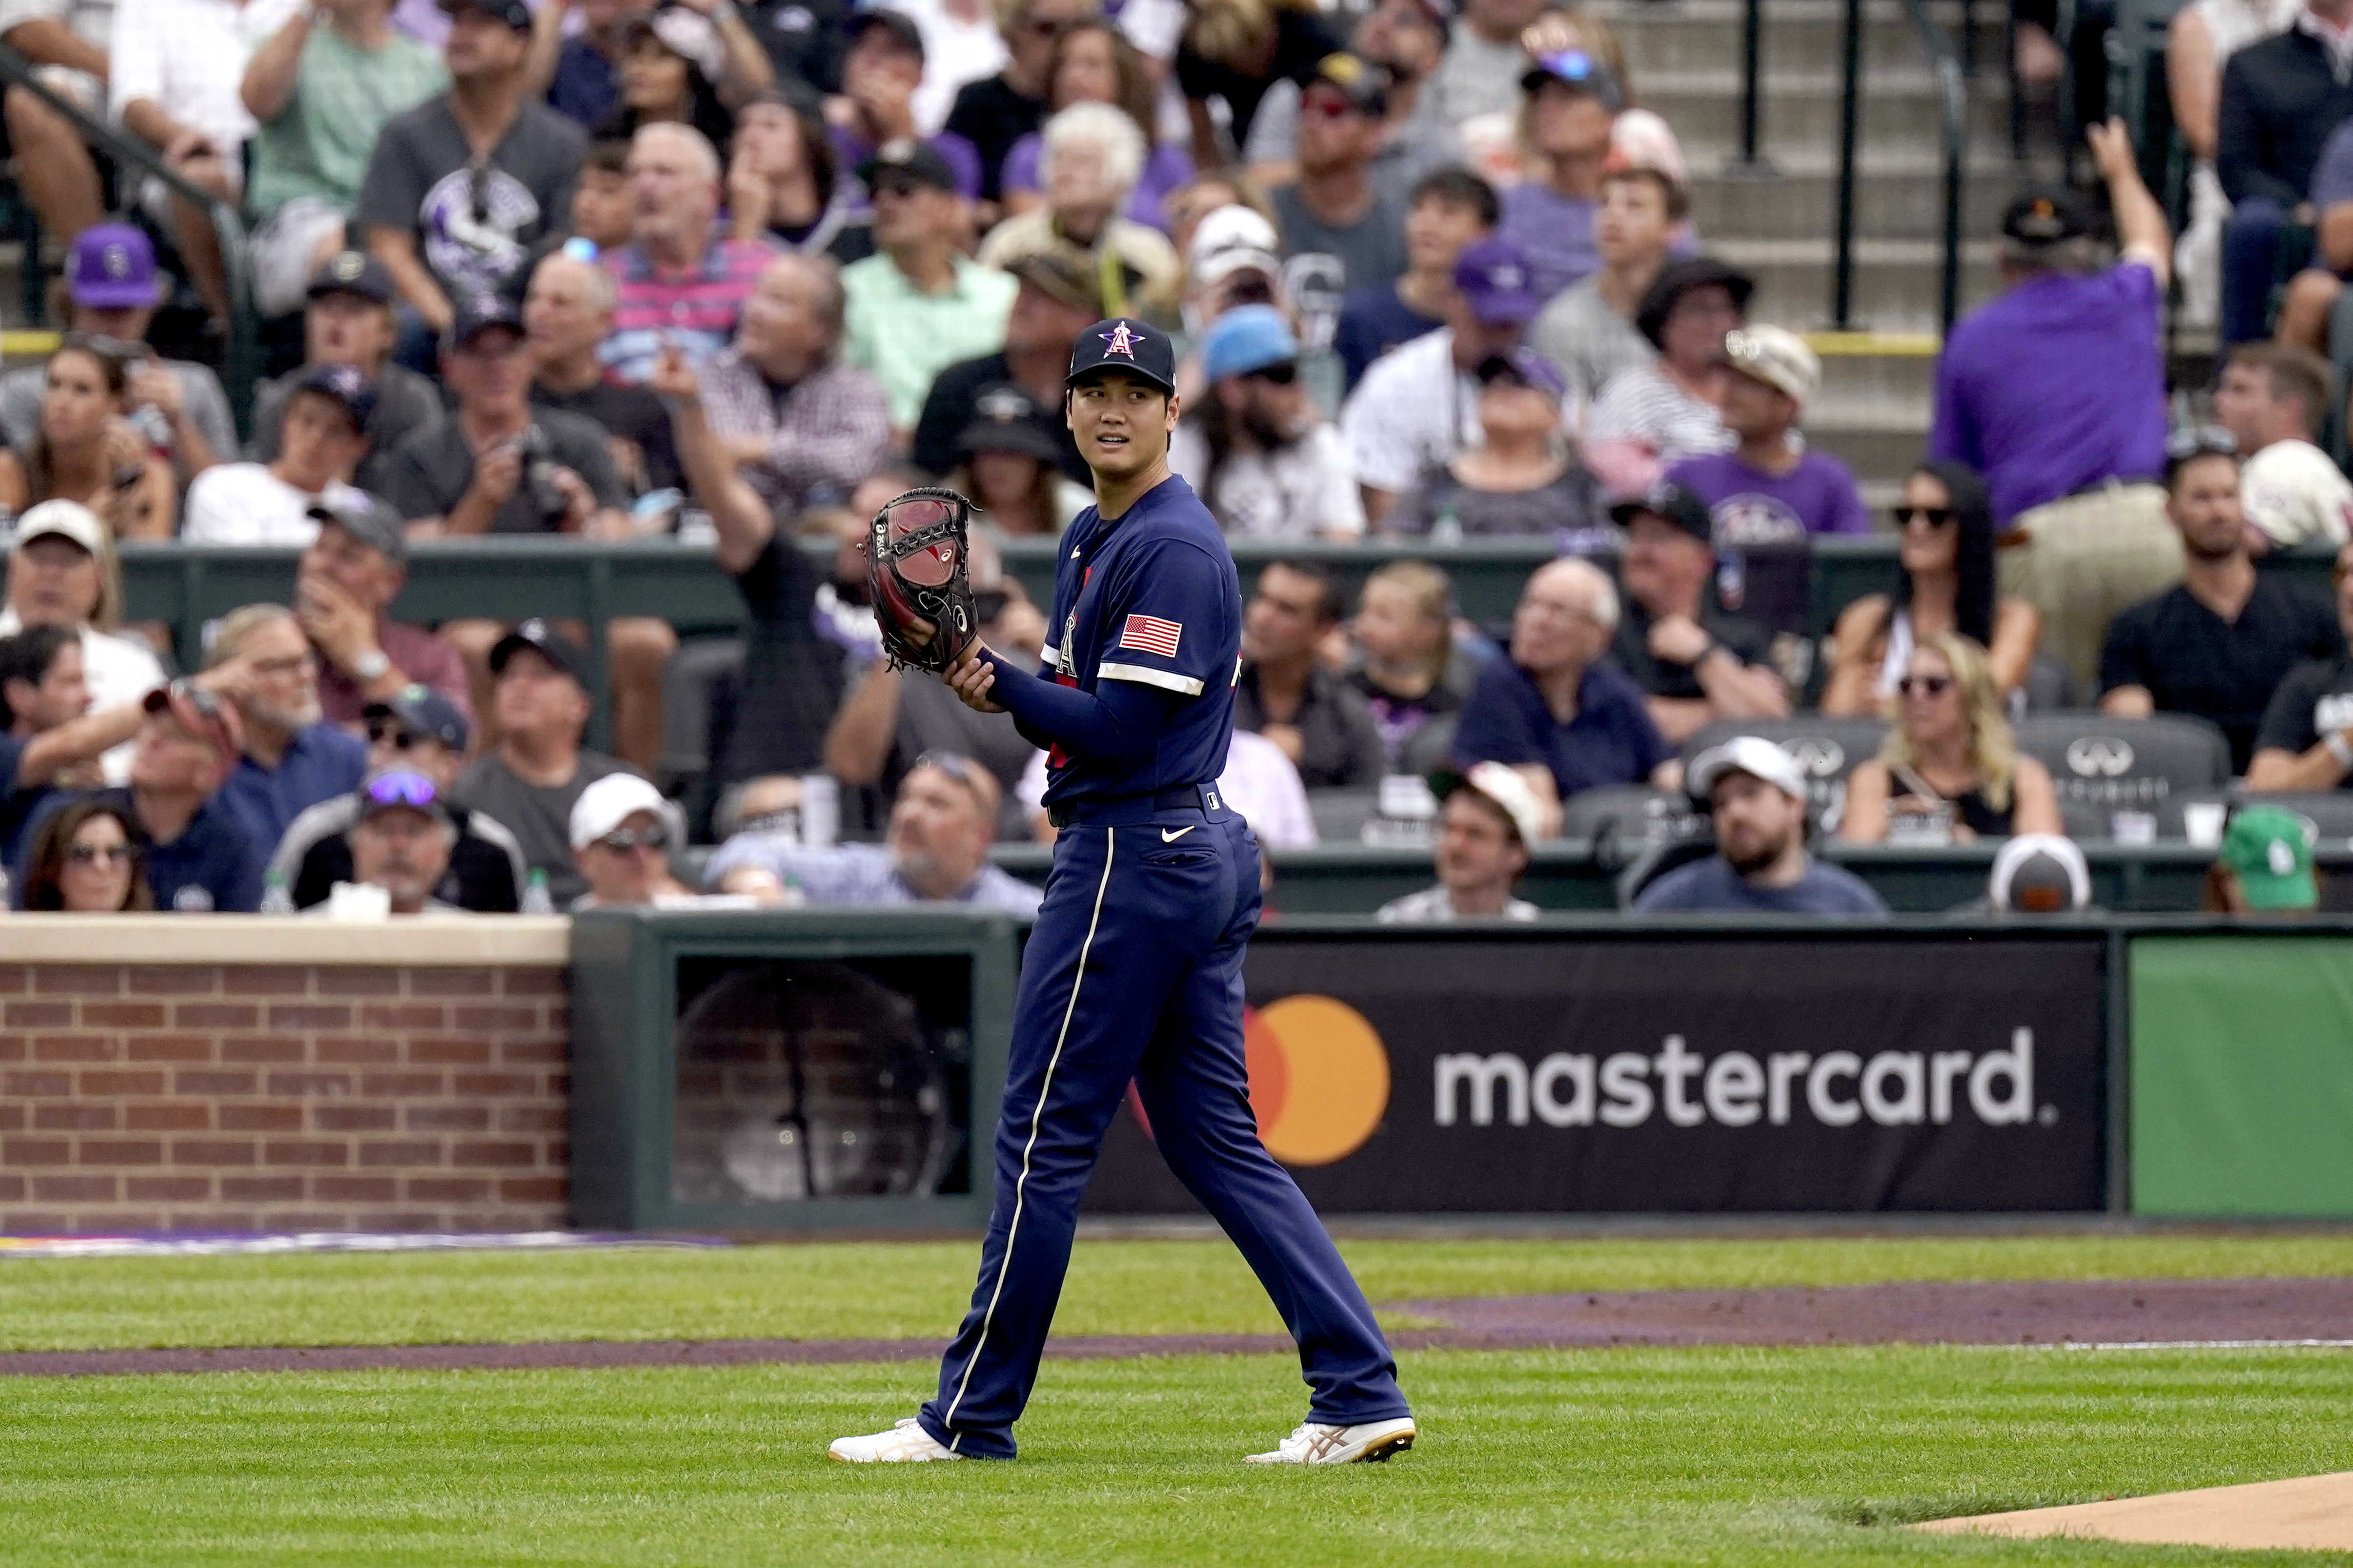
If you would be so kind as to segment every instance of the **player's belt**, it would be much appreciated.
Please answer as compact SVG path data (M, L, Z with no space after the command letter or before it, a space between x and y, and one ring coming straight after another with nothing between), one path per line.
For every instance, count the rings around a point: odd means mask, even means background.
M1078 823L1116 816L1134 816L1150 811L1197 808L1209 814L1222 808L1212 785L1190 784L1152 794L1111 797L1092 797L1060 804L1048 807L1049 822L1059 830Z

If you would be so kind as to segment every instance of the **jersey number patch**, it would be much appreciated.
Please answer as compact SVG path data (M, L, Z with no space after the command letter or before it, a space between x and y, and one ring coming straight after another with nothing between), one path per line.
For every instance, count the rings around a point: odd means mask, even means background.
M1166 658L1176 658L1182 632L1181 624L1148 616L1131 615L1126 618L1118 647L1147 652Z

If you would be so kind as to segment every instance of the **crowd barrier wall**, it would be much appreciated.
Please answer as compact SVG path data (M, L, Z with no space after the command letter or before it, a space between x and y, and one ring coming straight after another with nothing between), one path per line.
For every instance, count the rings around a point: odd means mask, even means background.
M2109 916L2039 922L1665 921L1555 915L1537 924L1441 930L1293 916L1263 927L1246 963L1252 1100L1266 1140L1325 1213L2130 1213L2159 1217L2353 1219L2353 920L2227 924L2206 917ZM0 1231L60 1234L189 1230L642 1228L732 1233L973 1231L987 1213L987 1151L1008 1057L1020 926L997 913L926 910L599 911L572 920L409 921L371 930L266 917L7 917L0 968ZM1133 1106L1116 1114L1088 1206L1100 1214L1190 1214Z
M1430 850L1353 845L1269 852L1273 880L1267 902L1277 916L1369 915L1387 900L1430 887L1434 880ZM1932 914L1952 911L1986 895L1996 846L1986 844L1936 847L1844 845L1821 846L1822 857L1857 874L1898 913ZM2215 853L2182 843L2136 846L2090 840L2081 845L2092 872L2094 906L2118 912L2191 912L2198 910L2204 875ZM1538 847L1517 892L1547 911L1577 913L1615 910L1616 860L1598 858L1589 843L1562 840ZM1000 845L991 852L997 864L1017 877L1041 885L1050 866L1050 849L1037 845ZM2325 871L2353 871L2353 856L2333 850L2319 858ZM2353 884L2332 881L2351 894Z
M2353 930L2334 928L2257 931L2219 929L2136 936L2131 942L2129 1003L2133 1023L2130 1087L2133 1209L2139 1214L2179 1217L2353 1217Z
M568 923L561 918L404 921L360 931L316 920L171 915L91 917L16 914L0 918L0 1232L60 1234L174 1230L538 1230L565 1223L568 1166Z

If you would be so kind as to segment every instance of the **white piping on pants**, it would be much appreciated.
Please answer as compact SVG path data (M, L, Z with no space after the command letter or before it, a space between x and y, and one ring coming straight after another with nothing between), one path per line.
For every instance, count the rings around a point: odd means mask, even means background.
M961 1438L951 1426L993 1321L995 1309L1000 1298L1021 1218L1031 1153L1039 1132L1043 1109L1075 1009L1086 963L1098 925L1113 861L1114 828L1106 827L1105 866L1074 973L1069 1003L1039 1090L1016 1187L1016 1202L997 1275L976 1341L959 1382L956 1394L942 1419L942 1425L951 1428L950 1451L956 1451Z

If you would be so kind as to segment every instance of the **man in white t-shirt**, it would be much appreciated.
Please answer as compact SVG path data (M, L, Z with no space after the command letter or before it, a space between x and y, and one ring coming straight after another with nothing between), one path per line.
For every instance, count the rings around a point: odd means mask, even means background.
M1449 460L1458 450L1479 442L1477 369L1490 357L1510 354L1540 309L1525 258L1509 241L1490 237L1464 248L1452 273L1457 296L1449 306L1447 326L1390 352L1369 366L1342 410L1341 421L1368 520L1377 525L1426 467Z
M1438 781L1444 788L1433 855L1438 881L1432 888L1389 901L1376 912L1382 923L1445 923L1467 919L1536 920L1541 912L1535 905L1513 895L1529 863L1531 847L1542 834L1544 809L1533 787L1512 766L1482 761L1454 779Z
M1229 536L1317 539L1353 543L1365 532L1365 517L1346 443L1335 427L1317 413L1299 375L1300 346L1282 311L1263 304L1236 307L1219 317L1203 339L1202 360L1207 386L1171 439L1170 467L1192 486Z
M2353 530L2353 486L2328 456L2310 440L2327 409L2330 373L2328 363L2304 347L2273 342L2242 343L2232 351L2213 397L2214 416L2236 441L2242 458L2242 501L2250 549L2255 554L2310 543L2345 544Z
M310 509L323 502L347 504L360 499L347 480L370 445L364 430L375 401L372 384L362 371L350 365L320 364L306 368L295 382L283 407L280 457L270 463L244 462L216 466L199 476L188 491L182 539L192 543L307 547L319 530Z

